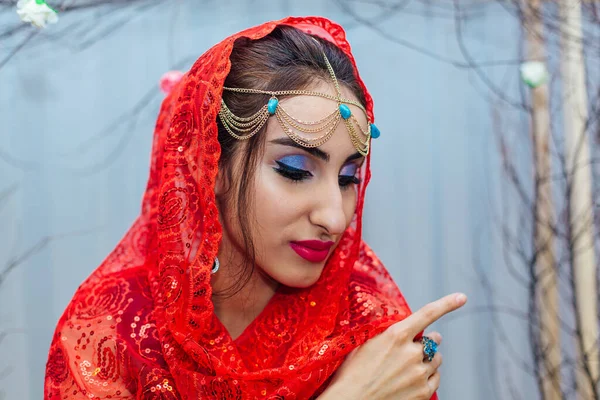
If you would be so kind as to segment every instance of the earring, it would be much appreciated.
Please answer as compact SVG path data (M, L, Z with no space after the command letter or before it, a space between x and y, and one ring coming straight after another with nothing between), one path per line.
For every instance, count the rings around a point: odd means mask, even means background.
M215 259L211 273L214 274L219 270L220 265L219 261L217 257L215 257Z

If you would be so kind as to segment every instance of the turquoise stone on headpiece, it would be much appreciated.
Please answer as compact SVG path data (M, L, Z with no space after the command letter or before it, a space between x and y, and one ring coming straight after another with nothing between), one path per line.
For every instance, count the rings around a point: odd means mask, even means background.
M371 137L374 139L376 139L380 137L380 131L376 126L375 124L371 123Z
M370 124L369 113L363 104L356 100L343 97L341 88L327 57L323 52L324 60L336 90L336 94L323 93L307 89L296 89L273 91L251 88L245 88L223 87L223 91L227 91L246 94L270 95L267 103L251 116L241 117L234 114L221 97L220 121L229 134L239 140L248 140L263 129L270 117L275 116L283 130L293 141L301 146L309 148L315 148L320 146L332 137L342 119L353 145L361 155L365 156L369 154L369 140L373 137L378 137L380 133L375 126ZM290 95L315 96L334 101L337 107L332 110L329 114L317 121L303 121L291 115L284 109L284 105L279 106L279 96L292 96ZM364 113L367 121L367 126L363 127L350 108L350 104Z
M339 110L341 115L344 120L347 120L352 114L350 108L345 104L340 104L339 106Z
M278 104L278 99L274 97L272 97L268 102L267 106L269 114L272 115L274 115L276 111Z

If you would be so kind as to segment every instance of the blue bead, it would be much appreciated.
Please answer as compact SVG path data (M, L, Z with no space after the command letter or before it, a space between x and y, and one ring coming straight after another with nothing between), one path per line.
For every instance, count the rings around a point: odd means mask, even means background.
M374 139L376 139L380 137L380 131L376 126L375 124L371 124L371 137Z
M276 98L272 98L268 101L267 108L268 106L268 111L271 115L275 114L278 104L278 99Z
M340 104L339 107L340 113L343 119L347 120L351 115L351 111L348 106L344 104Z

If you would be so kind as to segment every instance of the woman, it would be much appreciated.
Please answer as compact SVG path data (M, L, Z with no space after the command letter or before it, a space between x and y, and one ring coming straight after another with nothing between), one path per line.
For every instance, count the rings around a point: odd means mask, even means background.
M45 391L47 399L205 399L340 399L429 399L438 387L440 358L434 342L418 334L440 316L463 305L465 296L449 296L411 315L405 300L378 259L361 240L361 218L366 185L370 177L369 158L371 138L379 135L373 123L373 103L358 73L342 28L323 18L289 18L243 31L221 42L202 55L163 102L156 126L150 175L140 217L110 256L80 287L58 324L48 358ZM439 343L439 334L429 335Z

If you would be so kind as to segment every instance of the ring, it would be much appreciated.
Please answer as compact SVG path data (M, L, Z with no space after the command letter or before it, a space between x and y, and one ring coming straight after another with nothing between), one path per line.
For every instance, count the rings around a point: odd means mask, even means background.
M433 359L438 350L438 345L435 341L430 338L426 336L421 337L421 342L424 346L423 351L424 355L427 360L427 361L431 362Z

